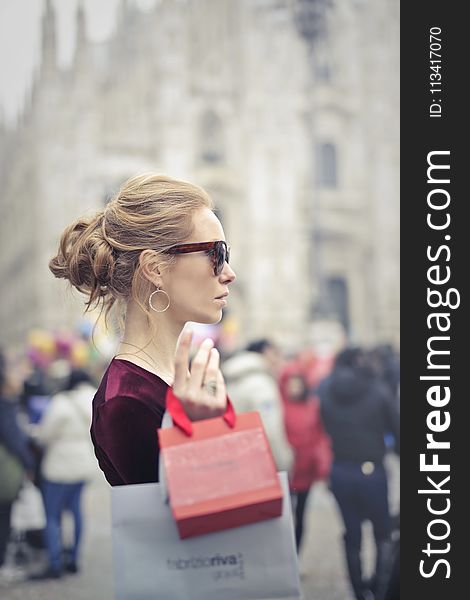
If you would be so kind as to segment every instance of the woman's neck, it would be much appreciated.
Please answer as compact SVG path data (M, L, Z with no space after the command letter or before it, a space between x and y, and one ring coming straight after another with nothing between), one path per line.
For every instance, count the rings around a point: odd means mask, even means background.
M153 323L149 326L147 314L131 299L127 305L124 334L115 356L131 361L158 375L168 383L172 384L174 373L174 360L177 342L184 324L176 324L163 314L155 315Z

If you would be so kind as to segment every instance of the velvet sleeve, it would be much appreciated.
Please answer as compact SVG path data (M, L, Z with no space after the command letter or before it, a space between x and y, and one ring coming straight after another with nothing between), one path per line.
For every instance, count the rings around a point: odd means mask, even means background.
M159 449L156 429L160 427L163 415L163 409L158 407L155 412L141 402L134 398L122 397L114 397L100 407L95 429L95 435L96 441L105 453L115 470L126 484L154 482L158 481L158 467Z

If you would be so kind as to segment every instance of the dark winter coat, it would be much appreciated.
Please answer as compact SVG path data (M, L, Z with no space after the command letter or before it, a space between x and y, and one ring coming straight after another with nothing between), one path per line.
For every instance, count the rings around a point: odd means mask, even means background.
M34 460L30 450L28 437L20 427L18 423L18 408L15 401L3 398L0 398L0 443L14 456L20 461L26 470L31 470L34 465Z
M322 381L317 391L320 398L321 414L325 428L331 438L334 458L337 461L348 461L360 463L368 461L381 463L385 454L384 434L391 433L395 441L395 450L399 453L399 416L396 404L387 387L377 379L364 370L348 367L336 367L328 378Z

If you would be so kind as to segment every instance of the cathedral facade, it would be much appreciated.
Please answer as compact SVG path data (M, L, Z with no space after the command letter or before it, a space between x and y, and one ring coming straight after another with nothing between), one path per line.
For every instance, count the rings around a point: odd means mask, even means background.
M237 344L259 336L269 336L291 349L310 343L316 323L339 323L355 343L399 342L399 11L398 0L160 0L152 10L145 13L122 2L114 36L101 43L88 41L83 10L77 13L77 43L73 65L65 71L57 68L55 16L49 1L43 16L42 62L27 105L16 128L0 130L2 228L0 325L4 344L19 346L30 328L74 327L83 311L83 300L72 297L63 282L54 280L47 267L64 226L82 214L103 207L124 179L139 172L158 171L205 186L214 198L232 251L232 263L238 277L232 291L228 316L237 332Z

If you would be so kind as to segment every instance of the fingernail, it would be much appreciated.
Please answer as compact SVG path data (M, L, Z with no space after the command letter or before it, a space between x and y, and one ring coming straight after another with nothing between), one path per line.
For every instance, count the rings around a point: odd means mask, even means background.
M203 342L204 345L208 347L210 347L214 345L214 343L212 339L210 338L206 338Z

